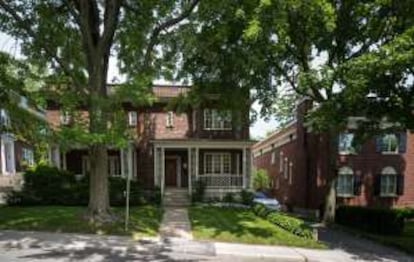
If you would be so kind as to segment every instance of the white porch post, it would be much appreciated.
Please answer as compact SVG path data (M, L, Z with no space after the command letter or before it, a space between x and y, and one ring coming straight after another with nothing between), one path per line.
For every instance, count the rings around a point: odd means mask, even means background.
M198 180L199 172L199 148L197 147L195 151L196 157L196 170L195 168L196 175L195 173L196 180Z
M132 150L132 146L133 145L129 144L127 154L128 173L126 175L130 178L132 178L133 172L133 168L132 155L133 157Z
M188 185L189 195L193 194L192 193L192 162L192 158L191 147L188 147L188 156L187 165L188 181Z
M2 166L1 164L2 169L2 173L5 174L10 175L15 173L16 172L15 167L15 157L14 140L13 136L9 135L10 134L6 134L1 136L1 149L0 154L1 152L1 156Z
M157 148L154 144L153 152L154 160L154 186L160 186L159 180L158 177L158 167L159 163L158 158L158 146Z
M247 183L246 184L247 180L247 162L246 147L243 147L243 152L242 167L243 183L243 189L246 189Z
M66 156L66 152L62 152L62 166L63 170L67 170L67 165Z
M165 185L165 148L163 147L161 147L161 177L160 182L161 180L161 193L163 196Z

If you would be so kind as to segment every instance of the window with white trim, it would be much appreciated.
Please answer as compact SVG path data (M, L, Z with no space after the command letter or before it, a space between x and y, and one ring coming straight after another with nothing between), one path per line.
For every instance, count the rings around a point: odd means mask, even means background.
M166 127L172 128L174 125L174 113L173 111L169 111L168 113L167 111L166 118Z
M34 164L34 153L32 149L23 147L22 150L22 159L26 165L31 166L35 165Z
M62 125L69 125L71 120L71 117L68 111L61 111L60 116L60 121Z
M5 109L1 109L0 112L0 126L9 127L10 127L10 119L8 114L6 110Z
M283 156L283 152L280 153L279 164L279 172L281 173L283 172L284 160Z
M111 176L121 176L121 173L120 160L118 156L109 156L108 159L108 174Z
M382 153L398 153L399 140L396 134L387 134L382 137L382 141L381 148Z
M287 179L288 177L289 168L288 167L288 158L285 158L284 161L284 178Z
M276 156L276 152L273 151L271 154L271 164L275 164Z
M131 126L136 126L137 124L137 112L135 111L129 111L128 114L128 125Z
M383 168L381 173L380 188L380 195L383 196L393 196L397 194L397 174L396 170L392 167L386 167L384 168Z
M356 152L356 151L353 145L354 135L353 133L342 133L339 135L339 139L338 148L340 154L351 154Z
M204 156L204 173L207 174L230 174L231 172L231 157L230 153L205 153Z
M345 166L346 167L341 167L338 172L337 185L336 189L337 191L337 195L340 196L350 196L354 195L354 173L351 167Z
M231 130L232 128L232 120L231 111L227 110L221 111L214 109L204 109L204 129L207 130Z

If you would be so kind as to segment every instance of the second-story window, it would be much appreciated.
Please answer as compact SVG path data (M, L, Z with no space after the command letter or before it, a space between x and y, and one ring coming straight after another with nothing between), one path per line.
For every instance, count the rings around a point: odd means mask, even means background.
M174 127L174 113L172 111L168 111L170 112L167 112L166 119L166 127L170 127L170 128Z
M382 137L382 152L385 153L398 153L398 139L396 135L394 134L387 134Z
M128 125L131 126L136 126L137 124L137 112L135 111L129 111L128 114Z
M22 162L23 160L25 165L26 164L28 166L33 166L34 164L34 154L33 150L29 148L23 147L22 150Z
M354 135L353 133L341 133L339 136L339 145L338 149L340 154L351 154L356 152L356 151L353 145Z
M7 111L5 109L1 109L0 112L0 126L9 127L10 125L10 121Z
M68 111L61 111L60 120L61 124L64 125L69 125L71 120L71 117Z
M231 112L227 110L223 111L219 111L215 109L205 109L204 112L204 129L209 130L231 130L232 128L232 121Z

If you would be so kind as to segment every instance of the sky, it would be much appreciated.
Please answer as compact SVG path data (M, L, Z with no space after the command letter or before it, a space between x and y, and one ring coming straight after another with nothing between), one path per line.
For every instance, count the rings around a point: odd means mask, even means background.
M264 138L268 132L276 129L278 124L273 118L267 121L263 118L259 118L250 126L250 132L251 138L255 139ZM17 58L22 58L18 41L7 35L1 32L0 33L0 51L9 53ZM107 80L110 82L115 78L122 80L122 75L121 77L117 67L115 59L110 59L109 65L108 76ZM261 106L256 101L253 105L253 109L260 111ZM166 83L160 80L159 80L154 83L161 84L159 83Z

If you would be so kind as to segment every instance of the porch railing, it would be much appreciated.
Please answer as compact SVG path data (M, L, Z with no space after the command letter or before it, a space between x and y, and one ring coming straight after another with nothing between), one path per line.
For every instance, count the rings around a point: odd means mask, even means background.
M200 181L204 182L207 188L239 188L243 187L243 177L245 177L241 174L238 175L234 174L201 174L197 177Z

